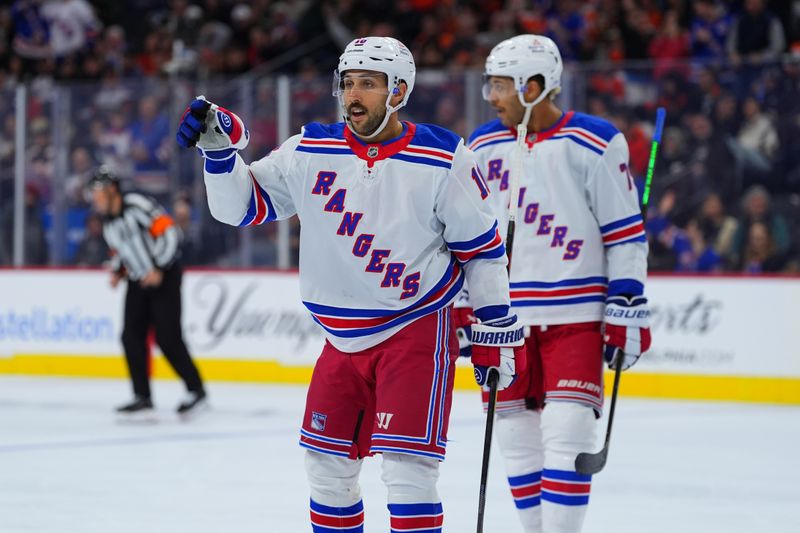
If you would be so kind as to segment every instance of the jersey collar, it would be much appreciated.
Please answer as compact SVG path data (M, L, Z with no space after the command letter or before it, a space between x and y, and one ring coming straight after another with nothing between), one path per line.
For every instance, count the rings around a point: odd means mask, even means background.
M403 132L397 137L382 143L366 143L353 134L347 124L344 129L344 137L348 145L355 155L361 159L367 161L369 169L373 167L374 162L388 158L398 153L403 150L409 145L415 134L416 130L416 126L414 123L402 121L403 128Z
M542 131L529 134L526 139L526 143L530 149L534 144L541 142L550 138L557 134L571 119L574 115L574 111L569 111L567 112L562 112L562 115L556 123L550 127ZM511 128L511 131L516 135L516 128Z

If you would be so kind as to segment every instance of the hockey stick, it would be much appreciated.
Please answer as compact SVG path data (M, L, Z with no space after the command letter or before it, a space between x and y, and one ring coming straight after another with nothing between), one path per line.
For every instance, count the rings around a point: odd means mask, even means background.
M614 370L614 378L608 424L603 448L598 453L579 453L575 461L575 467L577 472L584 475L592 475L600 472L604 467L606 463L609 449L611 433L624 357L620 352L616 358ZM646 219L656 155L661 138L666 113L664 107L658 107L655 128L651 149L642 201L642 217L644 223Z
M505 243L508 262L507 268L510 275L515 228L516 215L520 185L519 184L519 177L522 170L522 157L527 134L527 125L535 102L525 106L526 108L522 121L517 126L517 142L509 178L510 191L508 211L508 223ZM484 520L488 474L492 439L493 424L495 415L499 374L497 370L493 368L489 370L487 378L489 398L488 403L480 481L477 524L477 533L482 533Z

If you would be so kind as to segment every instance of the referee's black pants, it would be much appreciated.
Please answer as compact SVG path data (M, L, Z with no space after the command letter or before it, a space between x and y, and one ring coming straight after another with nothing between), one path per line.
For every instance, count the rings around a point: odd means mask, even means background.
M161 286L154 288L143 288L138 281L129 281L125 301L124 328L122 335L122 341L135 396L149 398L151 395L148 370L147 334L151 326L155 329L156 342L175 371L184 382L188 390L194 392L203 391L203 384L197 368L191 358L183 339L181 321L181 294L182 268L177 264L164 271Z

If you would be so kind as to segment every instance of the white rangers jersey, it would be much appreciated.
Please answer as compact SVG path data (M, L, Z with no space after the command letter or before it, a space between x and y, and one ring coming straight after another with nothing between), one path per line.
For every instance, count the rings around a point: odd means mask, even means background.
M569 111L549 130L528 137L524 151L510 277L512 307L524 323L534 325L574 323L602 320L606 295L642 295L646 276L647 246L636 187L628 167L628 147L623 135L604 119ZM506 228L510 164L516 145L516 131L503 126L498 119L478 127L470 138L469 147L475 152L478 165L492 193L490 198L501 228Z
M205 175L210 211L216 219L240 227L298 215L301 222L299 270L302 300L317 323L325 330L327 339L339 350L351 353L377 345L413 320L448 306L457 296L466 279L472 288L473 307L501 317L508 312L509 296L505 251L494 214L488 204L488 192L474 165L474 156L454 133L432 125L405 123L402 136L381 144L365 144L341 123L330 125L311 123L266 157L247 166L239 155L228 161L205 161Z

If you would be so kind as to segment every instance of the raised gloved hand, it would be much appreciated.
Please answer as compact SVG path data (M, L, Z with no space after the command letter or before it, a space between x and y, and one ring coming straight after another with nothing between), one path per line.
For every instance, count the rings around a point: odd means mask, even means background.
M459 344L459 355L463 357L471 357L472 352L471 345L472 326L478 322L471 307L454 307L453 312L453 319L456 330L456 334Z
M524 340L524 327L518 323L516 315L512 315L476 324L471 325L472 361L476 382L486 388L490 369L496 369L499 373L498 390L503 390L514 382L518 374L525 370L526 362Z
M236 152L245 148L249 141L249 133L241 119L235 114L228 110L206 100L204 96L198 96L189 106L183 116L176 137L178 144L184 147L196 146L205 158L214 161L224 161L232 157Z
M618 357L624 357L622 364L622 370L626 370L635 364L641 355L649 349L651 342L651 336L649 326L649 310L646 297L640 296L619 296L609 296L606 303L604 339L605 344L604 357L610 368L615 368Z

